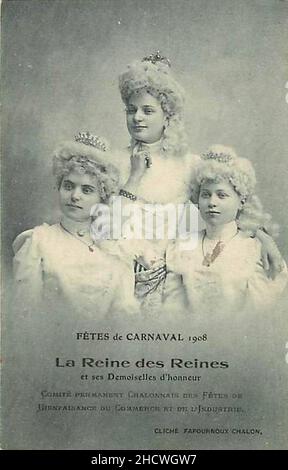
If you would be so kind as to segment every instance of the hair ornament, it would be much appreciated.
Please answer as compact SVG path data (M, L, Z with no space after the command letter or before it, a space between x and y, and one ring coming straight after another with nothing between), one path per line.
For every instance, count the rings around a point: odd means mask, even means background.
M73 171L81 175L89 174L96 178L96 183L99 190L101 201L106 203L113 194L118 194L119 190L118 186L119 178L119 173L116 167L110 162L109 145L107 141L88 132L80 132L73 140L64 142L54 151L53 160L53 173L56 177L58 188L60 188L63 177ZM86 144L86 148L82 146Z
M187 150L186 137L183 122L183 113L185 97L184 91L180 84L176 81L171 72L170 61L158 51L157 52L134 62L127 66L126 71L119 76L119 87L122 99L127 108L130 98L135 94L145 92L156 98L169 121L169 126L165 129L161 138L161 151L177 155L184 155ZM136 142L132 139L131 143L132 149Z
M108 146L106 142L104 142L104 140L99 137L92 134L90 132L86 131L87 132L79 132L79 134L75 137L75 141L86 145L95 147L99 150L104 152L108 150Z
M142 62L150 62L155 65L156 63L160 62L169 66L170 67L171 67L171 63L169 59L166 57L161 55L159 50L155 52L157 53L153 53L148 56L147 56L142 59Z
M106 173L107 171L107 167L106 169L105 165L99 164L99 162L95 161L87 156L79 155L72 155L70 159L67 160L74 164L78 165L78 170L81 174L85 174L87 172L93 173L94 168L96 168L102 173Z
M265 212L261 203L258 197L255 193L256 179L255 172L252 163L245 158L239 157L233 148L218 144L210 147L206 153L202 154L202 159L195 170L195 178L192 184L193 197L197 200L203 182L213 182L217 183L225 180L229 182L240 197L241 207L237 216L237 224L239 229L246 232L251 236L255 236L256 230L260 227L264 227L270 235L275 236L277 231L271 221L271 216Z
M205 160L216 160L221 163L226 163L230 162L234 159L232 155L228 153L218 152L220 153L211 150L206 153L202 154L202 159Z

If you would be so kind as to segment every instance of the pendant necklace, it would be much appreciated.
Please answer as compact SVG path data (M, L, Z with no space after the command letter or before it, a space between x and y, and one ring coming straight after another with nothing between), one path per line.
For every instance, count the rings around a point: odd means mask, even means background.
M63 225L60 221L60 225L62 229L73 237L80 242L86 245L88 248L90 252L94 252L95 243L94 241L90 244L86 243L85 241L80 238L79 238L72 232L71 232L63 226ZM79 230L77 233L77 234L79 237L83 237L84 236L86 232L83 230Z
M219 240L212 251L212 253L207 252L209 253L204 254L204 241L207 235L206 230L204 233L202 239L202 250L203 260L202 265L208 267L209 267L222 252L228 242L229 243L238 233L238 229L235 234L225 243L223 241Z

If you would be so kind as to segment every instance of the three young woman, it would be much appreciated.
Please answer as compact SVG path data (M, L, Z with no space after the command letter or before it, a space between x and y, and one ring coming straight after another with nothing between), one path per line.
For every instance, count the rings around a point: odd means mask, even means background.
M92 205L101 201L106 203L112 194L117 194L117 170L104 162L110 159L91 144L89 137L64 147L55 155L54 168L59 186L60 204L63 214L61 223L51 226L44 225L20 235L15 242L15 270L18 286L38 291L35 300L40 292L65 297L75 308L88 312L99 309L101 315L114 311L114 305L118 304L117 310L129 310L133 296L134 280L128 265L109 254L93 243L89 234L90 210ZM154 217L155 205L180 204L189 209L192 200L197 203L197 167L202 165L200 157L189 152L186 142L183 123L184 92L171 73L169 61L157 53L132 64L119 78L121 96L126 106L127 126L132 142L124 154L117 152L118 166L120 173L120 193L123 203L133 204L141 210L144 222L141 228L145 237L145 222ZM127 259L134 259L135 281L135 293L142 305L142 311L154 314L161 311L163 298L167 297L166 274L167 232L159 241L153 232L149 239L123 240L120 252L126 251ZM259 240L257 247L261 247L263 265L275 275L283 268L282 259L273 241L265 232L265 219L258 215L250 218L249 232ZM201 245L208 253L211 247L209 227ZM133 220L131 220L131 232L140 233ZM209 221L218 220L217 216L211 212ZM123 292L127 298L127 302L120 299ZM225 255L220 249L219 260ZM236 232L235 219L231 227ZM120 286L121 281L125 283L124 288ZM205 213L200 211L204 220ZM238 232L235 240L239 239Z

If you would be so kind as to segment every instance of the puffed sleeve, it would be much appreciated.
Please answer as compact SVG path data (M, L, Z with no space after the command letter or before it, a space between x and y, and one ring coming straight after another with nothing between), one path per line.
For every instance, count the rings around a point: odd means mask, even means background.
M256 239L250 239L253 244L253 250L251 248L250 259L254 264L254 269L252 274L247 283L247 294L246 309L267 309L277 302L281 297L288 283L288 276L286 263L282 272L277 275L275 279L272 279L268 277L261 261L261 243Z
M13 261L13 273L14 277L15 299L18 302L22 304L24 309L30 307L37 307L41 299L43 286L42 271L42 260L40 252L37 234L37 230L33 229L34 230L28 230L18 235L12 245L15 255Z

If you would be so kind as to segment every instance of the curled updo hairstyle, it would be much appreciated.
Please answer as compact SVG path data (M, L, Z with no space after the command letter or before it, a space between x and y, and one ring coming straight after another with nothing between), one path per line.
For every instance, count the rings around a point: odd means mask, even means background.
M144 60L142 61L136 61L128 67L127 71L120 75L119 80L119 87L122 99L127 107L130 97L135 93L139 93L145 91L153 96L160 102L162 109L168 120L168 126L163 130L162 145L162 151L178 155L183 155L186 151L187 147L182 114L184 105L184 91L174 78L171 73L169 65L160 61L155 63ZM131 144L133 148L136 142L132 139Z
M255 172L251 162L247 159L238 157L232 148L220 145L213 145L206 153L202 155L202 160L197 167L195 171L195 180L193 186L198 202L201 185L205 182L213 182L228 181L233 187L235 191L240 197L242 204L242 208L239 212L236 221L239 229L246 232L250 235L254 235L258 228L263 227L267 233L273 237L277 236L279 232L279 228L277 224L272 224L270 214L265 213L259 197L255 194L256 180Z
M107 203L112 195L118 194L119 188L119 174L117 169L111 164L107 162L107 155L105 152L91 146L72 141L63 143L53 154L53 173L56 178L57 187L60 189L63 178L68 175L72 170L82 175L87 174L95 178L96 185L102 202Z

